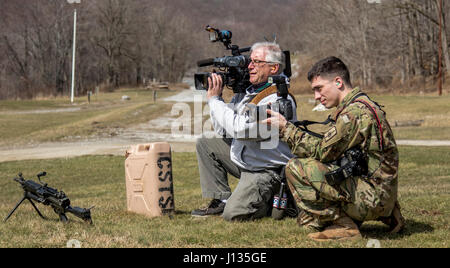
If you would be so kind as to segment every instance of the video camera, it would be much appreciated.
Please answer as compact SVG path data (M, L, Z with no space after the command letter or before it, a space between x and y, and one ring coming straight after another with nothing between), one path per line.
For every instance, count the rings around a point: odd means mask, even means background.
M204 67L211 66L218 67L221 72L214 72L221 76L224 85L232 89L234 93L245 93L245 90L251 85L248 67L250 63L250 55L242 55L242 53L250 52L251 48L249 47L241 49L236 45L231 45L232 31L222 30L213 28L208 25L206 29L210 34L210 42L222 42L226 48L226 50L231 50L232 56L227 56L202 60L197 62L198 67ZM208 90L209 87L208 80L212 73L205 72L194 74L195 86L197 90ZM291 73L290 55L289 51L284 51L285 57L285 68L283 72L285 76L290 77Z

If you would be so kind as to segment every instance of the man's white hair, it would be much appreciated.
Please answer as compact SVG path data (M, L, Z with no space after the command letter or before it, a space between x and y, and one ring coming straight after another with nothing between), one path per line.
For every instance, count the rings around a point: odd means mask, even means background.
M251 51L252 52L255 50L262 48L266 50L265 61L272 63L278 64L280 65L279 72L280 73L283 71L285 63L284 62L284 54L280 47L277 43L273 42L259 42L257 43L256 43L252 46Z

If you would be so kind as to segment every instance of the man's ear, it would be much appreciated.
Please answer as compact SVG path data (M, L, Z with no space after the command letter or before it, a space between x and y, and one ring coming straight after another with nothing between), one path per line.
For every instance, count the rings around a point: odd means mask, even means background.
M339 76L335 78L335 84L338 89L343 89L344 85L344 83L341 77L339 77Z
M278 72L280 68L280 65L278 64L274 64L273 66L272 64L271 70L270 68L271 74L276 75Z

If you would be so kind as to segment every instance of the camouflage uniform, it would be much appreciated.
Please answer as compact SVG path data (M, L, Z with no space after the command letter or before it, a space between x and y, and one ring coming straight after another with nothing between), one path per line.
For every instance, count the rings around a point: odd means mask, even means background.
M392 131L381 108L364 95L355 99L365 101L376 110L376 115L371 112L367 106L362 103L353 101L355 97L362 92L357 88L349 93L331 116L333 120L329 129L321 139L304 132L290 123L280 132L281 140L289 144L292 151L298 158L291 159L285 171L290 174L288 181L289 186L297 202L298 206L306 212L299 215L299 224L317 227L324 227L332 221L338 219L343 211L355 221L373 220L391 215L394 205L397 200L398 172L398 152ZM342 157L343 153L356 146L360 148L368 158L369 175L365 177L351 177L335 187L328 184L325 178L325 174L340 167L333 162ZM381 126L376 122L377 115ZM380 131L382 131L382 137L380 140ZM382 150L380 142L384 145Z

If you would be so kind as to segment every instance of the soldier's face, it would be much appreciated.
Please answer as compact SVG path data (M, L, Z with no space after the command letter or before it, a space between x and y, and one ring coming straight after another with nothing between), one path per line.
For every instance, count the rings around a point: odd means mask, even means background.
M313 79L311 83L312 88L314 93L315 100L320 101L326 108L330 108L338 106L340 102L341 96L339 88L336 83L335 79L328 79L318 76Z

